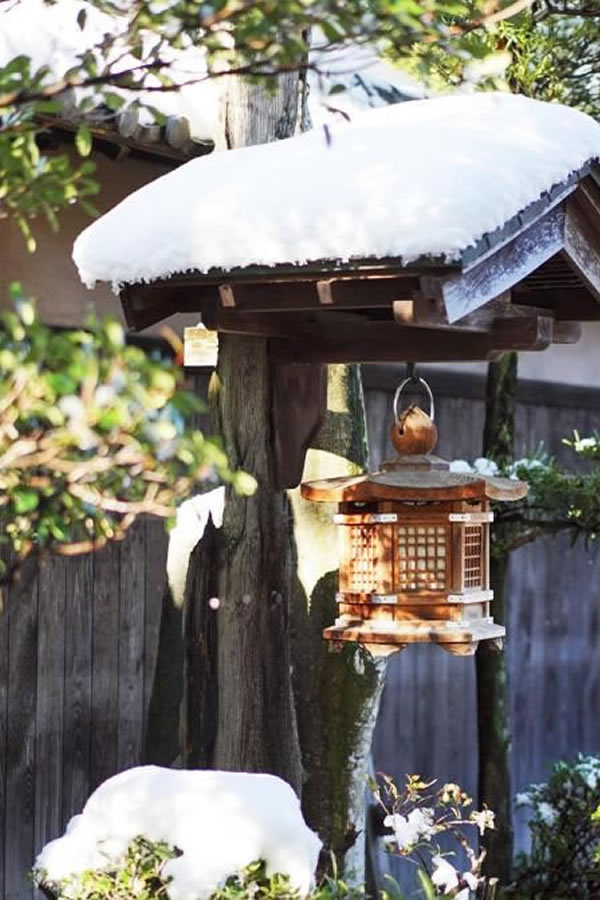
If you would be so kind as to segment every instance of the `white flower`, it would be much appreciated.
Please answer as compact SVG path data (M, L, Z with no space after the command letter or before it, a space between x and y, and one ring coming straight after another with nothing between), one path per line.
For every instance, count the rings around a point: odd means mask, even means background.
M395 842L399 850L403 850L414 845L421 838L428 840L434 832L434 822L433 811L429 808L418 808L412 810L407 817L399 814L388 815L384 820L385 827L393 828L394 837L388 836L386 843L391 845Z
M486 809L481 811L472 811L470 819L476 824L480 834L483 835L486 829L494 829L495 825L495 816L493 811Z
M517 794L515 798L515 805L518 807L527 806L531 806L532 802L530 794L526 792L522 792Z
M485 476L494 476L498 474L498 467L495 461L485 457L476 458L473 464L476 473Z
M479 884L479 879L473 872L467 871L462 874L462 878L466 883L470 890L476 890Z
M434 866L434 870L431 877L432 884L437 887L442 889L446 893L458 887L459 883L458 873L455 868L440 855L436 855L431 859Z

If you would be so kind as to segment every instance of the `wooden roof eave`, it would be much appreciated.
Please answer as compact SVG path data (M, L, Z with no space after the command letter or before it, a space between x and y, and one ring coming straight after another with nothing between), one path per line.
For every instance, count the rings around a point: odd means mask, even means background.
M404 472L390 471L350 477L342 477L303 483L300 490L304 499L319 502L365 502L383 500L411 501L428 499L434 501L490 499L500 501L515 501L521 499L527 494L528 486L525 482L507 478L443 472Z

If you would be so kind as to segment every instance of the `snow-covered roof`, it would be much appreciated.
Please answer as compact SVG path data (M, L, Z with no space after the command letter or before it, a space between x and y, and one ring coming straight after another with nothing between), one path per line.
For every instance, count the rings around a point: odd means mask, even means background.
M300 266L318 261L346 262L392 258L405 264L428 257L452 263L485 235L495 231L600 154L600 127L593 119L571 108L503 93L477 93L404 103L363 113L348 124L342 123L275 143L206 156L190 162L135 192L81 233L72 252L83 281L91 287L97 280L119 285L167 278L177 273L239 270L248 267Z
M140 836L178 848L182 854L167 862L163 869L164 876L171 879L168 890L171 900L201 900L208 897L230 876L239 873L252 862L265 860L267 874L281 873L289 875L291 885L304 895L310 890L322 842L304 823L298 798L288 783L273 775L210 771L189 771L147 766L130 769L107 780L91 795L82 812L69 822L64 836L47 844L37 858L35 867L38 872L45 872L45 881L51 885L89 869L104 869L120 861L131 841Z
M101 93L96 94L96 108L87 112L87 121L101 129L116 129L126 140L149 144L162 141L189 156L207 151L204 145L218 137L219 109L227 80L207 78L206 55L200 46L171 51L169 75L180 88L176 92L129 91L115 87L110 90L123 98L125 106L115 112L103 106ZM80 64L80 55L87 49L96 50L106 34L127 33L124 17L106 14L84 0L58 0L50 5L42 0L14 0L0 4L0 65L4 65L21 53L30 57L32 73L46 66L48 73L45 80L48 84L62 77L68 70ZM313 123L319 124L333 120L342 113L351 116L363 109L423 96L423 90L413 79L376 55L372 48L351 43L332 49L325 49L321 40L311 52L309 110ZM63 120L77 122L82 116L77 106L84 92L79 90L60 95ZM122 41L112 48L110 58L118 61L117 72L139 64ZM153 112L143 104L151 106L168 118L166 128L158 128ZM344 92L329 96L332 87L344 85ZM159 86L159 80L149 74L147 86ZM103 64L102 54L97 50L99 65ZM148 33L148 44L156 38ZM161 58L169 52L162 47ZM95 96L89 88L84 95ZM78 14L85 13L79 24Z

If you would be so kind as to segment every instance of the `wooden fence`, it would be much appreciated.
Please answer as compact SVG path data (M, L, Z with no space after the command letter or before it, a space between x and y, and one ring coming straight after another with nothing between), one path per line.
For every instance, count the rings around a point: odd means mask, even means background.
M29 603L7 604L10 614L0 617L0 896L5 900L24 900L33 894L27 875L36 854L49 839L58 836L71 816L80 811L89 793L108 776L138 763L156 650L166 556L166 536L162 522L136 523L125 542L109 546L94 556L45 561Z
M90 791L106 777L138 762L154 662L165 567L166 540L161 523L142 522L123 544L110 546L94 557L46 562L30 601L0 618L0 896L5 900L30 900L33 891L26 876L35 855L46 841L60 834L70 816L79 811ZM600 655L597 651L600 626L600 563L582 547L569 548L561 538L526 547L514 555L510 585L509 697L513 735L512 769L515 791L544 776L547 762L578 751L600 752ZM471 791L475 789L477 748L473 659L452 657L435 647L414 647L392 658L374 745L375 766L400 778L408 771L460 782ZM596 391L556 389L524 384L517 416L517 451L545 442L551 453L566 454L560 439L577 427L584 433L600 425ZM483 425L483 387L480 379L434 371L427 375L436 394L441 455L469 458L478 455ZM373 466L390 452L387 435L391 395L403 372L389 367L366 367L364 374Z

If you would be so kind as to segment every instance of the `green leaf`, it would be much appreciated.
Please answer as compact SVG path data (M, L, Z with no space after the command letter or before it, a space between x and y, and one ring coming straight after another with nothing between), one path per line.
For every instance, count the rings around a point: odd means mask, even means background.
M92 147L92 135L87 125L81 124L78 129L75 136L75 145L80 156L86 157L90 154Z
M417 869L417 875L425 900L435 900L435 888L428 874L422 869Z
M22 514L30 512L38 507L39 503L39 495L33 491L24 489L17 489L13 495L13 499L15 510L18 514Z

